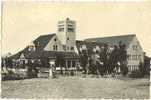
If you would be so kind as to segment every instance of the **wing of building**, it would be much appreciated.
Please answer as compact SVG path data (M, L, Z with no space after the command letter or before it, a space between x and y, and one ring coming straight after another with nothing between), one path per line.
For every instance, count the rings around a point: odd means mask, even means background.
M15 54L10 57L11 58L14 60L17 60L21 62L26 64L30 59L31 61L32 62L43 59L49 59L49 63L55 64L57 62L55 62L58 58L59 57L65 60L67 66L68 64L68 67L75 67L78 61L78 57L77 53L68 51L67 53L63 48L63 46L58 38L56 34L49 34L45 35L42 35L40 36L24 49L21 51Z
M126 35L116 36L96 38L91 38L84 40L87 42L94 42L101 43L105 43L112 46L114 45L118 45L120 41L121 42L124 43L126 46L127 55L128 67L129 71L131 71L137 69L138 69L139 63L142 62L143 62L144 58L144 52L135 34L130 34L132 35Z

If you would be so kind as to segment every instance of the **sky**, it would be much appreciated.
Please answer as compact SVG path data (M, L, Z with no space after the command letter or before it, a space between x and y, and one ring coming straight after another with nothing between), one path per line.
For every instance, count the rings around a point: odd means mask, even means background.
M87 2L79 3L81 2L73 3L67 3L61 2L63 3L49 2L40 2L3 2L2 9L2 33L1 38L2 36L2 55L11 52L12 54L16 53L24 48L39 36L51 33L57 33L57 23L59 20L63 20L67 18L67 17L71 19L76 21L76 40L82 40L87 38L98 37L102 37L120 35L132 34L136 34L137 37L143 49L149 57L151 54L151 2L95 2Z

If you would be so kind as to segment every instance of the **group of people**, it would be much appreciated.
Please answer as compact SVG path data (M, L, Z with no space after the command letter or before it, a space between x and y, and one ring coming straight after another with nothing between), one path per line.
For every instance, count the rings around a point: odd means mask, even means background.
M83 69L83 74L89 74L100 75L102 76L106 74L119 73L126 74L128 71L127 67L126 63L127 65L126 45L120 42L119 43L118 47L117 45L111 46L105 45L101 47L98 48L100 49L95 49L92 51L87 50L89 49L84 49L80 51L80 61L82 62L80 62Z

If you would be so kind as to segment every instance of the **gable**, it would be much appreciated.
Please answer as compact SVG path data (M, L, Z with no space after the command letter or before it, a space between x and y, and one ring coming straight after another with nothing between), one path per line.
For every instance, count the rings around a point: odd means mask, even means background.
M20 59L25 59L25 57L23 53L20 55Z
M44 48L45 51L55 51L53 48L53 46L57 46L57 51L64 51L63 48L63 46L61 42L57 36L58 35L56 35L52 37L50 41L49 39L49 41L45 47Z
M127 51L130 52L144 53L143 52L143 50L137 38L138 37L134 37L129 46L128 47ZM133 47L136 46L135 48Z

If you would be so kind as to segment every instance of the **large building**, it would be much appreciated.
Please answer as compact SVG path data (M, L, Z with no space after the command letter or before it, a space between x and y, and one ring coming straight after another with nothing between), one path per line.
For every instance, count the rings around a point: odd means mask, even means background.
M40 36L30 44L23 50L12 56L10 57L14 60L18 60L24 62L22 63L27 63L29 60L30 59L31 61L43 59L48 59L50 63L51 64L55 64L58 56L62 57L63 60L64 58L65 63L64 67L74 67L79 65L79 61L78 56L80 49L85 48L89 50L90 52L96 49L98 49L104 44L114 45L118 45L119 41L123 41L126 45L127 49L126 47L128 57L127 62L128 60L128 65L129 71L131 71L137 69L140 62L143 62L144 57L144 53L142 48L136 36L137 35L129 35L117 36L101 38L93 38L87 39L83 41L76 41L76 22L67 18L67 19L63 21L59 21L57 25L58 32L56 34L52 34L42 35Z

